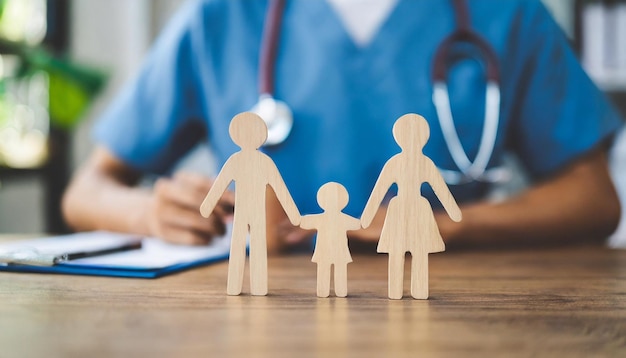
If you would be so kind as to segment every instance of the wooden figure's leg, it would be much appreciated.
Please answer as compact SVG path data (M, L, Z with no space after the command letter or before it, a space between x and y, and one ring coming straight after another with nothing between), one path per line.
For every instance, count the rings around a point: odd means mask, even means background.
M250 281L251 295L255 295L262 296L267 295L268 291L267 251L266 236L266 229L265 225L256 225L250 227Z
M246 256L245 249L246 251L246 242L247 226L241 227L233 224L233 229L231 243L228 269L227 290L227 295L238 295L242 292L243 279Z
M388 281L388 297L391 299L402 299L403 295L403 285L404 263L405 257L404 253L400 254L396 253L389 253Z
M338 264L340 265L334 264L334 283L335 295L338 297L347 297L347 264Z
M330 283L331 269L330 271L331 266L328 264L318 263L317 268L317 297L328 297L330 292Z
M422 257L414 256L411 257L411 294L413 298L418 299L427 299L429 294L428 271L428 254L424 254Z

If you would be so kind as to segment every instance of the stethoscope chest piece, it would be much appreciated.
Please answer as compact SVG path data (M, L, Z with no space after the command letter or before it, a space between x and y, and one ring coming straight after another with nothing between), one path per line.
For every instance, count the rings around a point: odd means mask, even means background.
M274 99L272 96L266 94L259 96L259 102L250 110L259 115L265 122L268 128L268 135L267 140L264 145L269 146L276 145L284 142L289 135L293 126L293 114L289 107L285 102Z

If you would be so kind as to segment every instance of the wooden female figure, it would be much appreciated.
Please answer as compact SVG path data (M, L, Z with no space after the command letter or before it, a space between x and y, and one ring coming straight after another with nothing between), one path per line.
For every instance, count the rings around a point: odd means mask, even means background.
M397 183L397 195L390 200L377 251L389 254L388 293L390 299L401 299L403 294L403 276L405 252L411 252L411 295L417 299L428 299L428 253L445 251L445 246L440 234L429 202L421 194L421 184L425 182L429 183L450 217L457 222L461 220L461 212L436 166L422 151L429 137L429 126L424 118L415 114L406 114L397 120L393 128L393 134L396 141L401 148L401 152L389 159L383 168L362 214L361 221L364 228L370 225L376 212L392 183Z

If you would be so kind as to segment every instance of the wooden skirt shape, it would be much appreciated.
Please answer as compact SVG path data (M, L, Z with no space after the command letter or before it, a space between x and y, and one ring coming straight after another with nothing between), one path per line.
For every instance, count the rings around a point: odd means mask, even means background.
M390 200L388 207L386 216L377 250L380 253L400 253L411 252L412 254L441 252L445 250L445 246L437 225L429 202L424 197L410 198L403 198L396 196Z

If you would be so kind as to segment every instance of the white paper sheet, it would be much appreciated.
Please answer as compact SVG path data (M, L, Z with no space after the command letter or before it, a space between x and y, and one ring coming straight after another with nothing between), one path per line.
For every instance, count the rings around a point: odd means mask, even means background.
M142 243L142 248L138 250L134 250L117 253L104 256L99 256L74 260L64 263L71 265L87 265L100 266L123 267L143 269L153 269L160 268L182 263L222 256L228 254L230 246L230 235L228 232L225 236L214 239L210 245L206 246L188 246L169 244L162 241L156 238L145 238Z
M223 257L229 253L232 225L227 225L227 231L225 235L214 239L208 246L189 246L169 244L155 238L142 238L136 235L106 232L102 231L96 232L79 233L68 235L17 241L0 244L0 255L8 253L24 252L29 253L34 252L41 255L60 255L72 253L98 251L121 246L142 239L142 247L138 249L61 262L65 265L86 266L115 267L137 269L158 269L181 263L185 263L214 258Z

